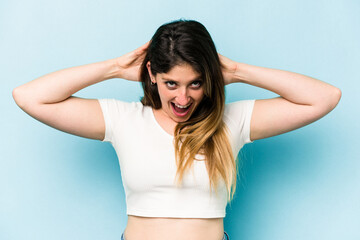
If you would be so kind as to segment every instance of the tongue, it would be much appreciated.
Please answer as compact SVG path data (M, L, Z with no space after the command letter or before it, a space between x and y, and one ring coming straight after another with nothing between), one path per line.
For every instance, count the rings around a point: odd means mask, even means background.
M175 108L176 112L181 113L183 113L187 111L189 109L187 108L181 108L177 107L174 103L174 110Z

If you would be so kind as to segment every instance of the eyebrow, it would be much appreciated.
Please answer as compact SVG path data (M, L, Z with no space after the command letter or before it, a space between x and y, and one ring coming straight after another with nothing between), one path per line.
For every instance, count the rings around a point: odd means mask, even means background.
M192 80L189 81L191 82L198 81L202 81L201 76L198 77ZM172 79L166 78L162 78L162 80L168 81L172 81L177 83L178 81Z

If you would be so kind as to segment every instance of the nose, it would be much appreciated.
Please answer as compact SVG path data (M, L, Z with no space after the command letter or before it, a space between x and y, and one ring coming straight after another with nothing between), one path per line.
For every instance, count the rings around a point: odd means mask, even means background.
M186 105L190 102L190 98L188 94L188 89L184 88L180 88L178 93L176 101L178 102L178 104L182 105Z

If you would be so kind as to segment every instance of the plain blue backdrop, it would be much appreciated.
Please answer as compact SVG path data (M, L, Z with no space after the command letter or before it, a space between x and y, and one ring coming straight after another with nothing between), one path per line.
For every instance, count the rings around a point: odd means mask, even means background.
M14 88L47 73L65 68L114 58L130 51L147 42L162 23L181 18L194 19L203 23L211 34L220 53L237 61L255 65L293 71L314 77L339 87L343 93L341 101L335 110L317 122L293 132L248 144L242 153L243 167L240 173L242 178L232 205L227 207L227 215L224 221L226 230L233 240L302 240L337 239L355 240L360 239L360 207L359 116L358 95L360 88L359 60L360 54L360 3L356 0L321 1L287 0L272 1L260 0L215 1L195 0L174 1L164 0L143 1L107 0L100 1L82 0L11 0L0 2L0 53L1 81L0 96L2 136L0 141L0 240L81 240L118 240L127 223L125 199L118 162L115 152L110 144L78 137L55 130L33 119L16 106L11 94ZM88 87L74 95L89 98L116 98L127 101L136 101L143 95L139 84L119 79L113 79ZM227 102L245 99L259 99L277 96L271 92L242 84L234 84L227 87Z

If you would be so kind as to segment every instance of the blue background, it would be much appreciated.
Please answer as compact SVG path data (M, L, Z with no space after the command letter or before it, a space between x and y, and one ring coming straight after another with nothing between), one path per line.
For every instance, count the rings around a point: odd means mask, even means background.
M1 79L0 98L2 135L0 147L0 239L8 240L119 239L127 223L125 200L117 158L115 152L110 144L71 135L55 130L33 119L19 109L11 97L12 89L44 74L68 67L114 58L130 51L147 42L162 23L181 18L194 19L203 23L211 34L220 53L237 61L255 65L292 71L315 77L338 87L342 90L342 99L335 110L317 122L293 132L248 144L242 153L243 167L241 171L242 181L238 186L236 197L232 205L227 207L225 229L234 240L342 239L351 240L360 239L360 203L359 118L358 93L360 89L359 59L360 55L360 2L355 0L321 1L297 0L198 1L188 0L179 1L159 0L148 1L32 0L13 0L0 2L0 55ZM89 87L78 92L76 96L92 98L116 98L128 101L136 101L143 94L139 84L119 79L112 79ZM227 87L227 101L268 98L276 95L265 90L242 84L234 84Z

